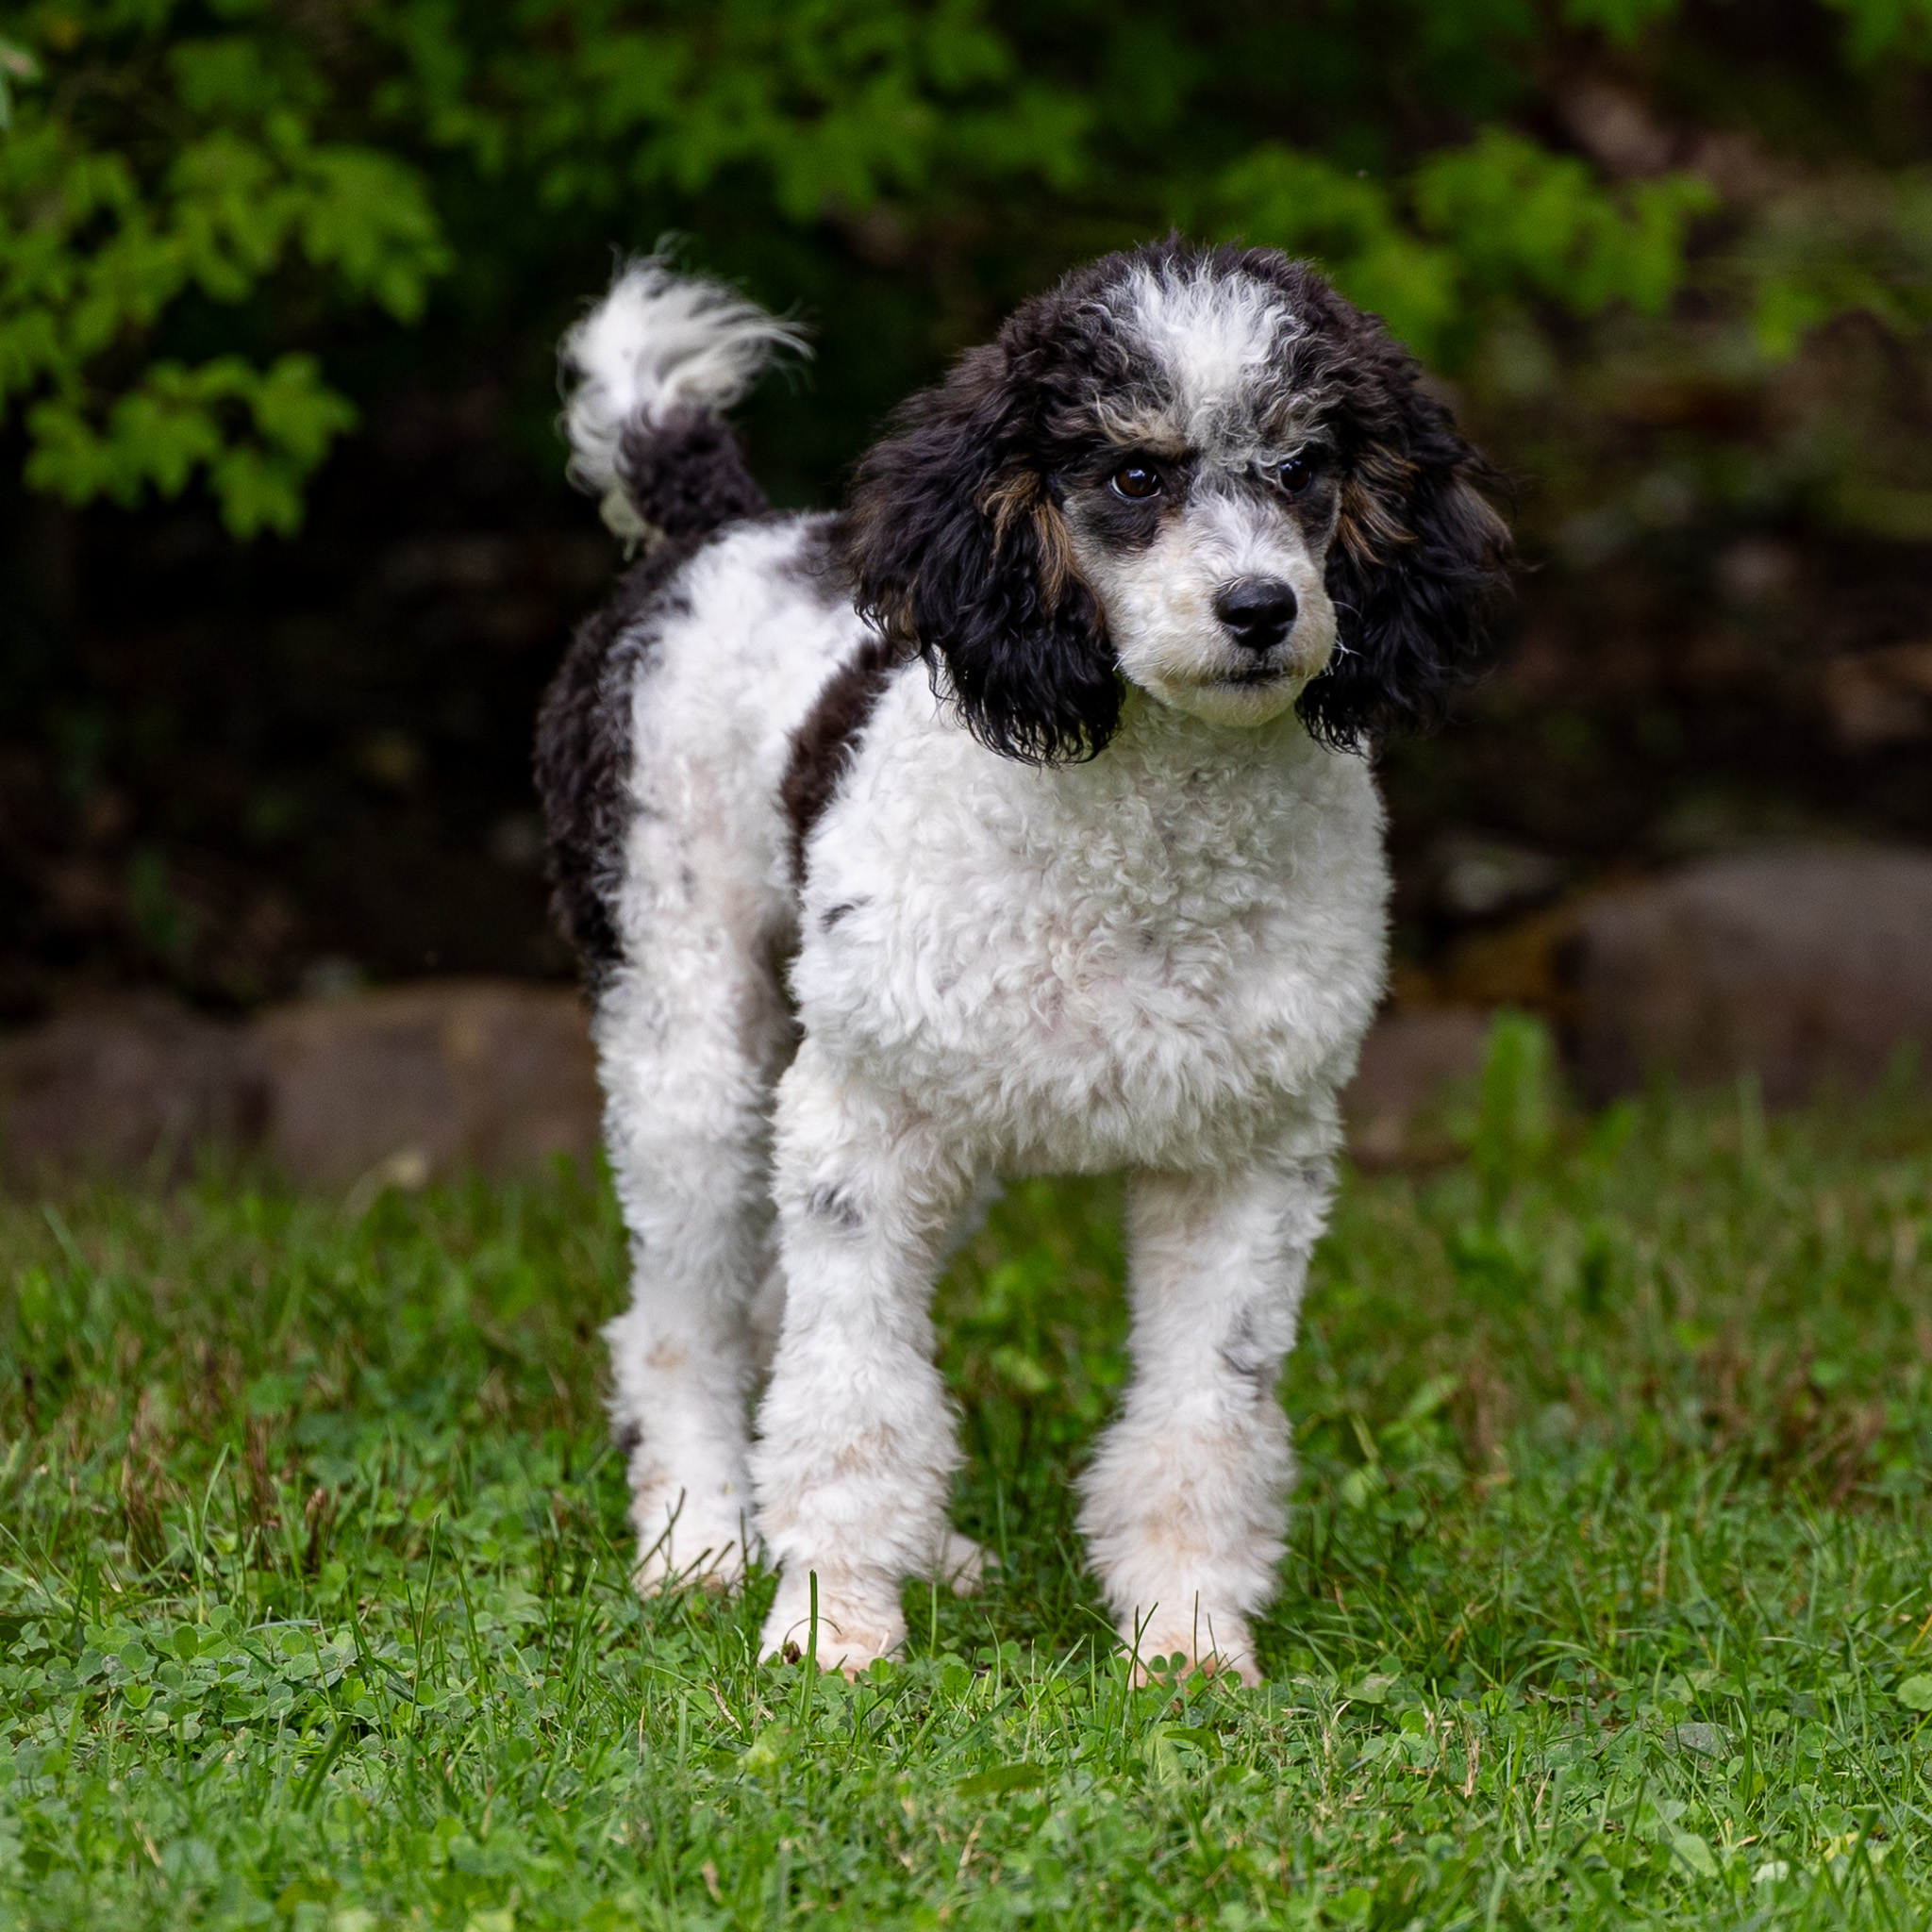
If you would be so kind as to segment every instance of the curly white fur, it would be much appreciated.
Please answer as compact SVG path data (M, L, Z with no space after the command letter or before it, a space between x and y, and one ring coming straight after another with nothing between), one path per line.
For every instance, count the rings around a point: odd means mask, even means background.
M813 531L795 521L725 535L691 566L633 699L635 817L622 901L626 956L597 1008L613 1170L639 1256L632 1308L611 1325L618 1420L639 1433L631 1468L643 1581L740 1575L752 1526L785 1572L767 1643L805 1645L811 1574L819 1575L821 1659L858 1668L904 1641L899 1582L939 1561L957 1449L925 1309L951 1232L993 1174L1132 1171L1136 1383L1086 1482L1083 1524L1124 1635L1141 1625L1142 1655L1184 1653L1252 1672L1248 1620L1271 1593L1291 1453L1274 1388L1324 1208L1339 1129L1333 1101L1380 992L1385 889L1378 802L1365 764L1314 745L1291 717L1236 734L1141 699L1105 759L1052 773L990 756L949 720L916 664L895 677L812 844L802 900L790 879L778 791L792 731L863 630L787 570ZM744 1418L760 1365L759 1294L783 1297L782 1331L752 1449ZM794 937L798 1051L774 964Z

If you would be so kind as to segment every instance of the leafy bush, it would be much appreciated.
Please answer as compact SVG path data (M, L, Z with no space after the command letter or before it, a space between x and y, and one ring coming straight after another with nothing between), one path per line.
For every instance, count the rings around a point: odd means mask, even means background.
M558 228L636 240L640 215L800 233L858 224L887 250L909 250L990 206L1056 228L1058 257L1177 222L1312 253L1434 363L1459 367L1518 309L1662 314L1690 281L1728 290L1762 356L1789 355L1808 328L1852 306L1912 325L1921 314L1924 183L1908 171L1867 169L1853 192L1815 186L1730 225L1701 275L1691 240L1722 208L1708 172L1666 167L1623 181L1546 142L1553 73L1592 58L1612 62L1678 26L1678 0L1573 0L1540 11L1519 0L1406 0L1274 17L1138 0L1035 11L973 0L738 0L732 5L602 0L280 7L264 0L39 0L0 7L0 406L25 426L27 480L73 503L174 495L202 477L236 536L295 526L305 481L357 412L328 359L345 329L417 325L458 258L501 279L556 275ZM1919 0L1831 0L1841 57L1855 74L1924 51L1928 13Z

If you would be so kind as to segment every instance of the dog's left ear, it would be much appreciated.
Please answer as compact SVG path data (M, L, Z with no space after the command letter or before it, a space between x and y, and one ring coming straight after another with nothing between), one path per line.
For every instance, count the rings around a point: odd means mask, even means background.
M1039 404L1004 344L972 351L941 386L914 397L860 464L845 527L845 555L857 579L858 610L903 649L942 664L964 720L975 736L1000 754L1041 763L1091 758L1105 746L1119 724L1121 684L1097 602L1079 575L1038 439Z
M1360 749L1403 729L1424 728L1438 722L1451 693L1471 680L1481 661L1492 614L1507 590L1514 558L1508 527L1482 493L1499 480L1485 460L1457 431L1448 408L1420 388L1413 360L1384 337L1352 373L1357 380L1337 419L1345 467L1339 521L1328 555L1326 584L1337 616L1336 646L1329 664L1304 691L1297 709L1312 735L1341 748Z

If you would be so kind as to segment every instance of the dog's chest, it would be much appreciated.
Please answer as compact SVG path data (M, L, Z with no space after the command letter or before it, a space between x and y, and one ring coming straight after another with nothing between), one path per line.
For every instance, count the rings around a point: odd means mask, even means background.
M795 982L807 1028L924 1111L969 1127L993 1160L1085 1169L1196 1155L1205 1144L1249 1139L1344 1071L1381 987L1384 893L1379 809L1368 774L1284 731L1266 741L1157 716L1130 726L1094 764L1042 774L992 758L953 730L916 729L866 760L814 845Z

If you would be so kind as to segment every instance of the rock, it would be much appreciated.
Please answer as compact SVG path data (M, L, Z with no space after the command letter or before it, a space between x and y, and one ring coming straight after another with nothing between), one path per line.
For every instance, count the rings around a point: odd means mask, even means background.
M1923 641L1893 645L1829 659L1824 668L1822 690L1826 711L1840 743L1848 750L1860 751L1932 738L1932 642Z
M1352 1156L1363 1167L1382 1167L1435 1150L1418 1141L1418 1128L1429 1107L1455 1081L1474 1077L1482 1067L1490 1016L1478 1008L1454 1007L1397 1008L1379 1018L1364 1043L1356 1078L1342 1096Z
M1658 882L1605 893L1580 907L1574 929L1578 1066L1587 1089L1598 1099L1635 1090L1654 1071L1691 1083L1721 1082L1755 1072L1767 1101L1802 1101L1824 1080L1859 1088L1879 1078L1905 1041L1932 1049L1932 855L1902 850L1814 849L1707 861Z
M260 1136L269 1110L266 1074L252 1039L241 1025L201 1017L161 993L132 993L78 1003L30 1031L0 1039L0 1170L26 1179L49 1169L95 1169L178 1175L202 1142L246 1143Z
M471 1165L495 1174L540 1165L560 1151L589 1169L599 1141L600 1100L584 1010L574 991L506 980L441 980L358 996L304 1000L266 1011L249 1024L204 1018L162 994L124 995L75 1006L45 1024L0 1041L0 1174L27 1180L47 1170L104 1169L128 1174L178 1175L201 1144L262 1150L299 1185L410 1188Z
M1470 833L1450 833L1439 840L1432 855L1433 900L1438 909L1455 921L1482 921L1550 899L1561 886L1563 874L1562 863L1552 856L1510 841Z
M511 981L456 979L422 982L352 998L302 1001L265 1012L252 1028L269 1078L268 1150L273 1159L299 1183L326 1184L358 1179L407 1186L471 1165L494 1173L534 1166L565 1152L588 1171L598 1144L601 1104L585 1011L575 991Z

